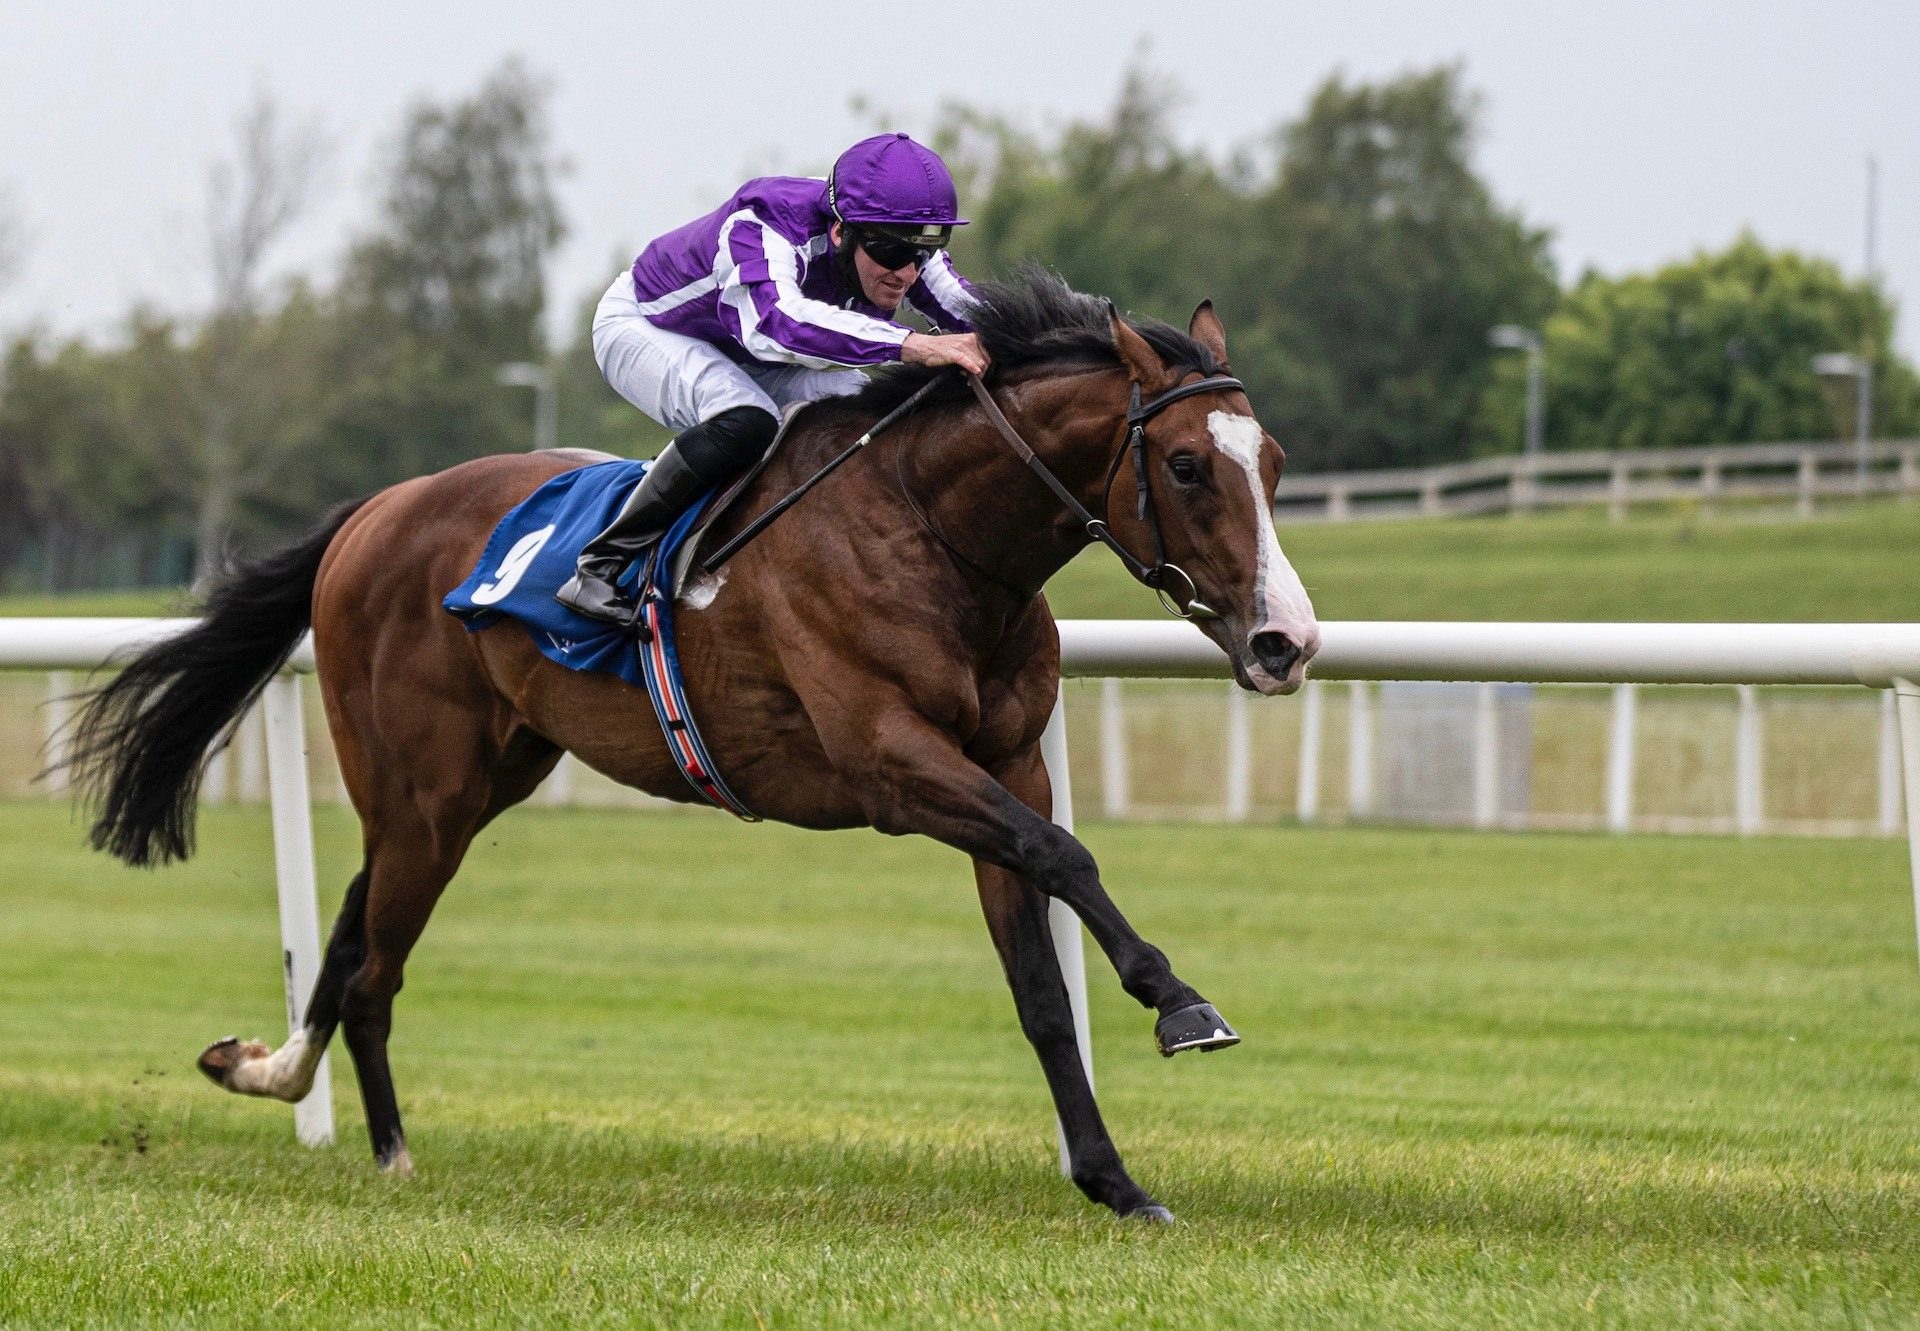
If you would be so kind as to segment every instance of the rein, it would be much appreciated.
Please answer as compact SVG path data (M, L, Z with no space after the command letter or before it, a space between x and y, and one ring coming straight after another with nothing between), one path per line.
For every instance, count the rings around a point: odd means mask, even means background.
M971 390L1000 435L1057 497L1090 536L1110 548L1135 579L1155 592L1163 607L1176 616L1188 620L1217 619L1220 614L1198 599L1196 586L1188 573L1167 558L1163 534L1148 482L1144 451L1146 423L1175 402L1201 393L1245 390L1240 380L1217 374L1170 389L1143 403L1139 382L1131 383L1126 439L1106 472L1108 496L1122 459L1132 453L1138 488L1138 516L1146 522L1154 544L1154 564L1148 565L1137 558L1118 541L1103 518L1092 515L1034 452L1008 420L978 376L969 375ZM1185 583L1185 605L1167 585L1169 574Z
M989 421L1018 457L1036 474L1093 539L1109 547L1135 579L1153 591L1167 612L1188 621L1220 618L1218 613L1199 599L1191 575L1167 558L1164 538L1147 477L1145 458L1145 426L1173 403L1201 393L1245 391L1239 379L1218 373L1168 389L1143 403L1139 382L1131 382L1125 440L1105 473L1108 502L1121 462L1131 453L1137 475L1137 516L1146 523L1153 541L1154 563L1140 561L1113 535L1104 517L1095 517L1037 455L1008 420L979 376L968 374L969 385ZM700 563L703 573L718 569L815 486L913 408L946 377L935 376L756 520ZM937 531L902 484L901 491L924 527L963 563L993 583L1018 594L1024 594L965 555ZM1185 584L1184 599L1169 587L1170 576Z

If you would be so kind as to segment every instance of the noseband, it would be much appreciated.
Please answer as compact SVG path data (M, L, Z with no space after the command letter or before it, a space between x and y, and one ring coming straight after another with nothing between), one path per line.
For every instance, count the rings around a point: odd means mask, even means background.
M1145 454L1146 424L1173 403L1201 393L1244 391L1244 385L1236 378L1217 373L1191 383L1178 385L1142 403L1140 383L1131 382L1125 439L1107 470L1103 515L1110 506L1111 492L1121 461L1132 454L1138 487L1137 515L1147 526L1153 542L1154 562L1150 565L1139 560L1116 539L1104 517L1093 516L1039 458L1009 422L978 376L969 375L970 387L997 431L1081 524L1089 536L1110 548L1137 581L1153 590L1167 612L1190 621L1220 618L1220 614L1198 599L1197 588L1189 574L1167 558L1164 539L1148 481ZM1184 598L1168 584L1170 579L1184 585Z

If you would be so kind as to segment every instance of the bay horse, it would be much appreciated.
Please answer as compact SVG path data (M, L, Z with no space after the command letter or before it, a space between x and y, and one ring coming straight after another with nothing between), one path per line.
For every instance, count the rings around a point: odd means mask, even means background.
M1046 917L1050 897L1078 914L1134 999L1157 1012L1161 1051L1229 1045L1239 1037L1114 905L1086 848L1049 819L1053 797L1039 747L1060 677L1057 631L1040 588L1090 540L1089 530L1012 450L988 411L956 376L680 601L675 623L688 694L716 765L749 809L794 826L923 834L971 855L985 919L1065 1132L1074 1183L1122 1217L1171 1218L1123 1167L1083 1071ZM364 863L349 885L299 1030L281 1048L227 1038L202 1053L200 1067L227 1090L297 1102L338 1026L352 1055L378 1166L411 1170L386 1049L405 960L477 832L536 788L565 750L619 782L662 797L692 800L642 689L552 663L517 625L470 633L440 603L474 568L498 519L550 477L603 456L556 451L483 458L398 484L339 510L294 546L234 569L213 587L195 628L148 649L92 694L77 724L73 760L95 815L92 844L138 866L190 855L201 767L311 626L340 774L363 826ZM1003 283L980 283L976 328L993 360L990 399L1046 467L1122 548L1180 564L1189 608L1245 688L1272 695L1295 691L1320 638L1309 599L1278 544L1269 504L1285 457L1230 378L1223 327L1206 303L1187 329L1124 322L1110 306L1035 268ZM722 540L938 373L902 367L879 374L862 393L805 408L776 455L707 539ZM1166 395L1133 444L1128 406Z

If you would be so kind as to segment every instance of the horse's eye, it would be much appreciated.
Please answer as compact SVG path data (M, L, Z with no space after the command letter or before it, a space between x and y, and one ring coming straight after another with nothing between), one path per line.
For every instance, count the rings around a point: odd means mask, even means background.
M1201 470L1195 458L1187 454L1180 454L1169 459L1169 470L1176 481L1183 485L1197 484L1201 479Z

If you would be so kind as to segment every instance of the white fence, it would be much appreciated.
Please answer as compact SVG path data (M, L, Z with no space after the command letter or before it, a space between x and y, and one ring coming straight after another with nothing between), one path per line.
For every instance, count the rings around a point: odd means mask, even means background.
M1628 624L1326 622L1314 672L1317 679L1631 684L1852 685L1891 690L1895 695L1917 930L1920 926L1920 624ZM271 792L290 1031L318 973L319 931L298 674L288 672L270 684L264 703L268 783ZM1216 648L1189 625L1170 621L1064 621L1060 626L1064 674L1092 678L1227 678L1227 663ZM181 620L0 619L0 669L93 669L122 653L179 630ZM1091 1077L1082 935L1075 918L1056 901L1051 918ZM1073 826L1063 707L1056 707L1042 744L1054 785L1056 822ZM313 1144L332 1139L331 1104L324 1061L315 1089L295 1110L300 1140ZM295 653L289 671L310 673L314 665L310 642ZM1318 745L1318 725L1304 726Z
M1559 506L1605 504L1615 522L1623 520L1631 504L1692 500L1710 512L1722 501L1791 501L1801 517L1812 516L1818 499L1897 495L1905 501L1920 493L1920 440L1874 441L1863 450L1855 443L1788 443L1708 446L1687 448L1503 455L1421 469L1394 469L1283 476L1276 493L1275 516L1286 522L1471 515Z
M1109 820L1247 821L1290 816L1302 823L1374 820L1487 828L1895 837L1901 832L1898 724L1893 693L1755 689L1755 685L1665 689L1643 709L1642 686L1342 683L1311 679L1296 706L1281 716L1261 712L1237 686L1134 684L1112 676L1072 693L1070 706L1091 709L1097 724L1079 724L1072 745L1082 763L1097 758L1097 794L1089 805ZM1843 763L1863 763L1860 770L1814 779Z

